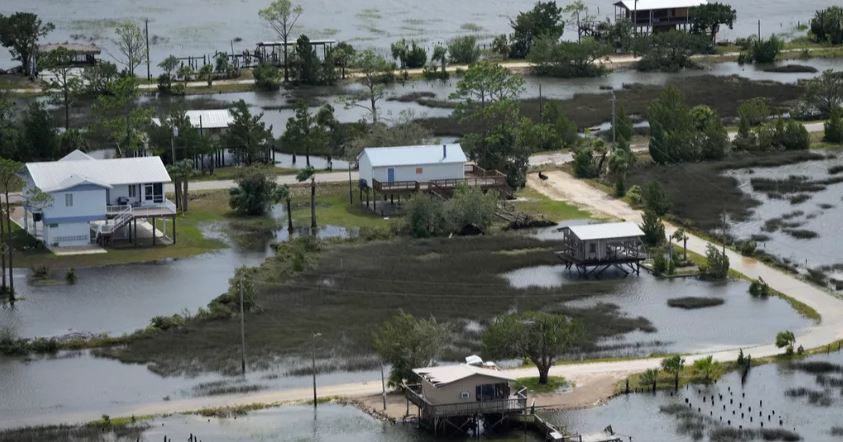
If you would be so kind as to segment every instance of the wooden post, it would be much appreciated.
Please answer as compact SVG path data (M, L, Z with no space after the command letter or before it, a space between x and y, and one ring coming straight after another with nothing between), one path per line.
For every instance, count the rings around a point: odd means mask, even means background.
M156 244L156 232L155 217L153 217L151 218L152 222L152 245L155 246Z
M173 225L172 226L172 233L173 245L177 244L176 243L176 215L173 215L172 220Z

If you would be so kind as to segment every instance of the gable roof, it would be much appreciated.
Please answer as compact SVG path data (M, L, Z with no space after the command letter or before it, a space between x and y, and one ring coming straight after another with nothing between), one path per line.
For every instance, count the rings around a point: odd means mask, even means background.
M636 0L621 0L614 4L617 6L622 6L630 11L639 10L637 11L648 10L668 9L677 8L686 8L695 7L707 4L707 0Z
M465 163L467 159L460 145L461 144L446 144L442 145L427 145L392 147L372 147L366 148L358 155L358 159L364 155L367 156L372 167L396 166L419 165Z
M57 161L68 161L89 160L95 160L95 158L85 153L78 149L76 149L66 155Z
M458 365L442 366L413 369L413 372L426 380L436 387L447 385L472 376L479 375L509 381L515 381L515 378L507 375L497 370L484 368L463 364Z
M196 128L211 129L227 128L234 122L234 118L228 109L214 109L210 110L191 110L185 111L185 115L188 119L192 127ZM152 122L156 125L161 126L161 118L153 117Z
M605 223L595 224L575 225L564 227L569 230L581 240L609 239L614 238L623 238L644 236L643 232L637 224L630 222L617 222L613 223Z
M109 159L83 159L79 160L65 159L59 161L26 163L26 169L35 186L45 192L58 191L86 183L106 187L117 185L145 183L166 183L172 181L160 157L144 157Z

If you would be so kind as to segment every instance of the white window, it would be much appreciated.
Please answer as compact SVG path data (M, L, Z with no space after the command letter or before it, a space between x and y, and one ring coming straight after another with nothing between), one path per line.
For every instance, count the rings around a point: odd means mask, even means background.
M465 391L464 391L460 393L460 399L465 400L470 398L470 396L469 392Z
M132 198L135 198L137 193L137 190L136 185L129 185L128 188L128 196Z
M69 193L65 194L65 203L66 207L72 207L73 205L73 194Z

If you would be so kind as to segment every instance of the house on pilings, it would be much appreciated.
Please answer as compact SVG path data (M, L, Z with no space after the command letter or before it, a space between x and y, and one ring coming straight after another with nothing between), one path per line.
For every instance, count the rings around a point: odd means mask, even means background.
M630 222L617 222L613 223L588 224L567 226L560 229L563 235L563 249L555 252L568 270L575 268L580 275L587 277L592 275L598 276L612 266L627 274L631 273L640 274L640 263L647 258L646 248L642 239L644 234L637 224Z
M626 20L632 23L635 33L653 33L677 29L685 31L690 30L694 8L707 4L707 0L622 0L615 3L615 21Z

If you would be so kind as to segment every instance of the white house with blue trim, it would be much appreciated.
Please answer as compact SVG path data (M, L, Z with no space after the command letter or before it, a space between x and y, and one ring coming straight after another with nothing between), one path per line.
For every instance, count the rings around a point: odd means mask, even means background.
M357 156L360 180L365 182L370 188L376 188L375 182L382 183L412 182L425 183L440 180L463 180L465 176L466 156L459 144L387 147L366 148Z
M58 161L27 163L22 174L24 182L24 225L28 233L39 234L48 247L86 246L94 241L109 240L114 236L137 237L137 218L152 218L161 217L175 217L177 207L164 197L164 185L172 181L160 157L146 157L107 159L95 159L80 151L74 151ZM31 198L36 189L50 195L51 201L38 203ZM39 233L38 221L43 225ZM172 229L175 237L175 223Z

